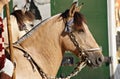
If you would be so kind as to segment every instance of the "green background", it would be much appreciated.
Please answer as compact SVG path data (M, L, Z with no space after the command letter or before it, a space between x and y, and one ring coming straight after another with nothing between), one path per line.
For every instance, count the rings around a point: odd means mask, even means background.
M13 0L10 0L9 5L10 14L12 11L13 13ZM6 17L6 7L4 5L4 17Z
M108 38L107 21L107 0L78 0L80 4L81 3L84 3L84 5L81 10L80 12L84 15L87 21L87 23L89 27L89 28L96 40L99 45L102 46L104 56L108 56L109 51L108 50ZM105 64L104 63L101 67L94 69L92 69L88 67L84 68L78 75L72 78L73 79L109 79L110 74L109 71L109 66ZM52 16L58 13L64 12L67 9L69 9L73 1L74 0L51 0L51 10ZM72 71L74 67L75 66L61 66L60 68L57 76L59 77L61 74L65 76L69 74L71 73L69 72L73 72ZM74 58L74 60L75 64L78 60L74 55L68 53L64 55L67 56L73 56Z

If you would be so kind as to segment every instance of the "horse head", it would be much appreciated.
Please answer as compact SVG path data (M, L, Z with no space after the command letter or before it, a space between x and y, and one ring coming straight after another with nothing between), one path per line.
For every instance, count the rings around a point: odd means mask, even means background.
M14 15L16 17L17 21L20 31L22 31L28 29L28 31L34 26L34 22L35 18L33 14L29 11L27 11L24 9L21 10L16 8L17 9L14 8L15 11L11 14ZM17 7L17 6L16 5L16 7Z
M78 12L80 11L79 10L81 7L82 6L78 7L76 5L77 3L76 2L74 3L73 4L69 10L67 10L63 13L61 15L64 20L65 24L66 28L65 26L65 32L64 30L61 37L62 45L64 48L64 50L69 50L81 58L81 60L85 61L86 59L87 61L87 65L93 67L97 67L101 65L104 60L104 55L103 57L102 51L98 44L96 42L89 30L85 20L82 14Z

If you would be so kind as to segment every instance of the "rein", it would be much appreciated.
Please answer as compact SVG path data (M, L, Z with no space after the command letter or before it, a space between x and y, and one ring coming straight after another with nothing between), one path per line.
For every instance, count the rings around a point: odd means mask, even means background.
M86 66L86 62L88 61L80 61L78 64L71 73L72 74L70 74L64 78L60 78L49 76L43 71L41 67L37 66L39 65L37 64L29 53L27 53L27 51L19 45L18 44L14 44L13 47L23 52L24 54L24 56L30 63L34 72L35 72L35 66L36 68L37 69L39 73L42 78L43 79L70 79L72 77L76 76L82 69L83 68ZM9 46L6 47L6 48L7 49ZM6 45L8 45L7 43ZM15 64L15 66L16 66L16 65Z
M38 64L37 64L29 53L27 53L27 51L19 45L18 44L14 44L13 47L23 52L25 54L23 56L29 61L31 65L34 72L35 72L35 66L38 71L40 75L43 79L47 78L48 79L47 75L43 72L42 68L39 67ZM6 48L7 49L9 46L6 47Z

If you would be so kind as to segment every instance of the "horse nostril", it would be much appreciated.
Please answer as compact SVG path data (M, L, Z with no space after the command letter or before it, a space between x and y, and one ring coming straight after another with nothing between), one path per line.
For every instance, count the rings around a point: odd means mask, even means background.
M97 59L99 60L97 61L102 62L102 59L100 58Z
M101 65L103 61L103 57L99 57L98 56L97 61L96 63L100 65L100 63Z

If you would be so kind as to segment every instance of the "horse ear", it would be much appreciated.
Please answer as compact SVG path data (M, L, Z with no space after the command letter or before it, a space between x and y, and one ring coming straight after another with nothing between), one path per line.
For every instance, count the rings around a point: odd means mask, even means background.
M13 8L13 11L18 10L18 8L16 4Z
M76 10L77 2L74 2L71 7L69 11L69 16L72 16L73 18L75 11L76 13Z
M83 2L80 6L76 7L76 12L80 12L81 8L82 8L84 4Z

